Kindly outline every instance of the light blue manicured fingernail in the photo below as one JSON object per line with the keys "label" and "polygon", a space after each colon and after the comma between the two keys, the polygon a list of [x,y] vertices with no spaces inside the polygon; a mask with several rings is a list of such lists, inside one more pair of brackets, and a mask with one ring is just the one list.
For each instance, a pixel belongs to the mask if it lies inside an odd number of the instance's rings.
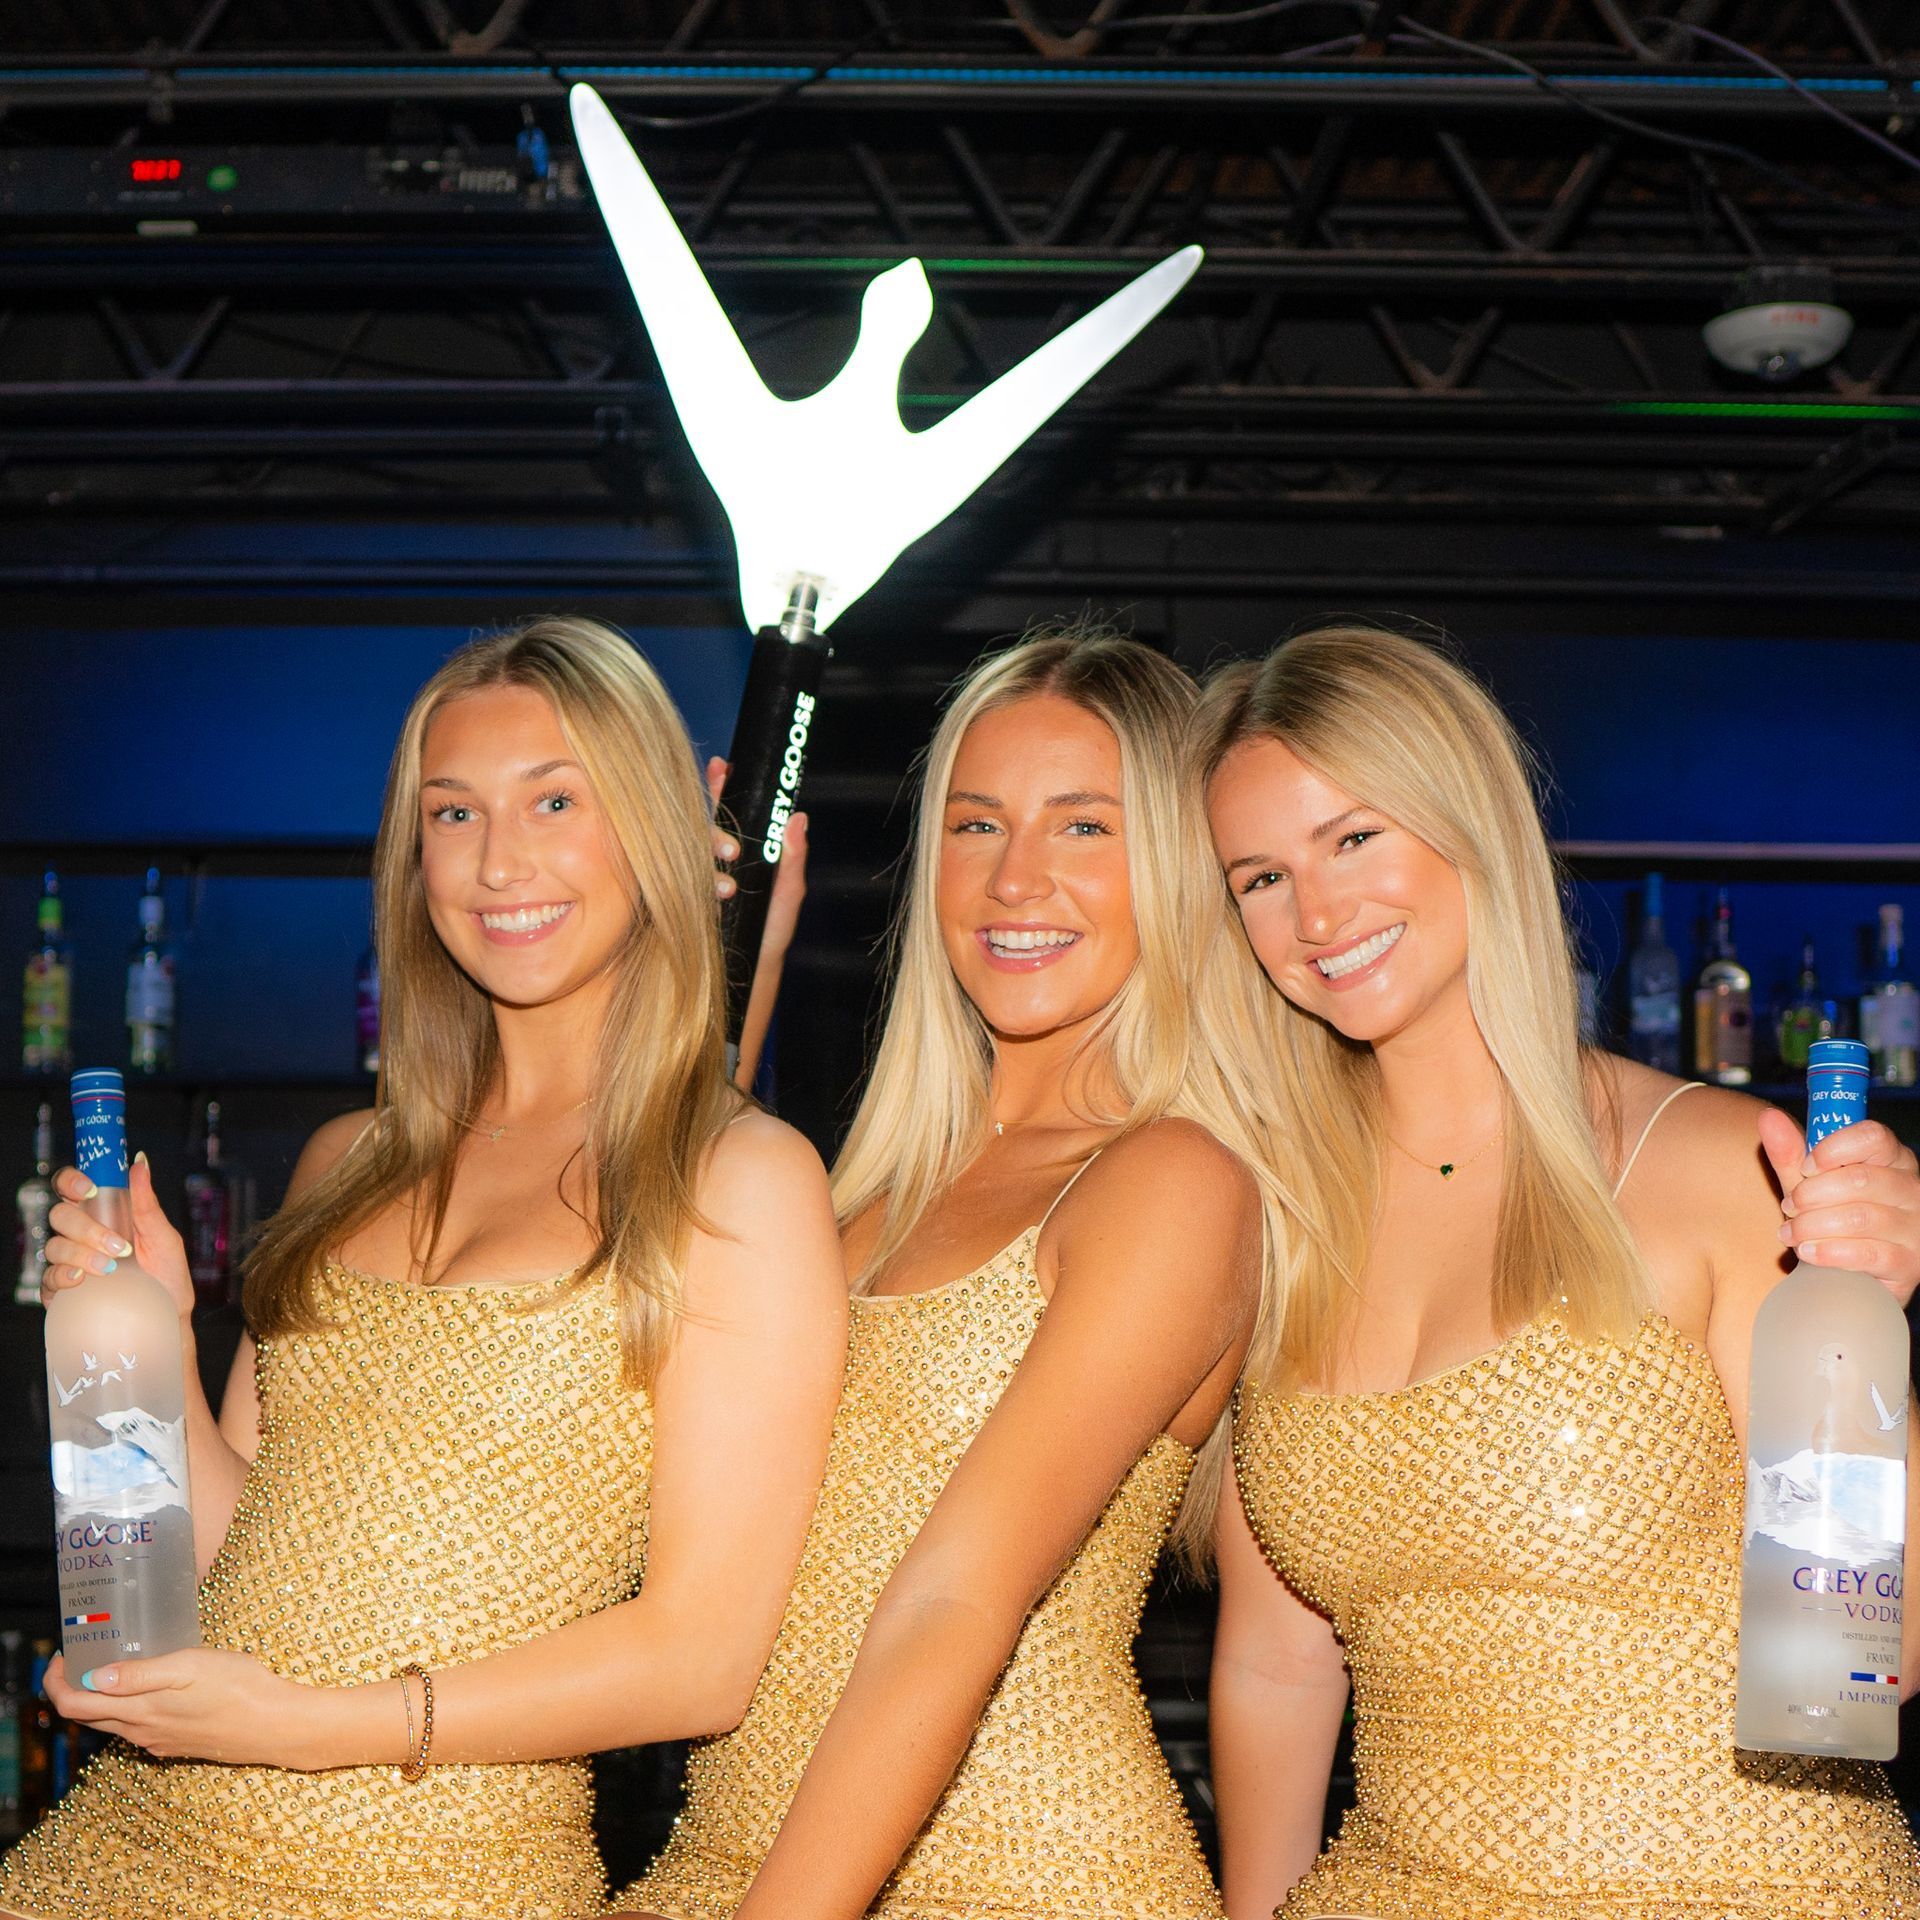
{"label": "light blue manicured fingernail", "polygon": [[119,1263],[116,1259],[109,1258],[102,1271],[103,1274],[110,1274],[116,1270]]}
{"label": "light blue manicured fingernail", "polygon": [[80,1676],[79,1684],[84,1689],[90,1691],[98,1691],[94,1685],[93,1671],[89,1670]]}

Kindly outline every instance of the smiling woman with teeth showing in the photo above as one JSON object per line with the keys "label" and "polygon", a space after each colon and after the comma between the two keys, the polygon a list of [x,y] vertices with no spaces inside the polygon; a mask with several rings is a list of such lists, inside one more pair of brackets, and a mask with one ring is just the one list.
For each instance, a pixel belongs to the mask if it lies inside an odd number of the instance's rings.
{"label": "smiling woman with teeth showing", "polygon": [[[656,675],[622,637],[586,621],[545,620],[465,648],[417,696],[396,748],[375,857],[376,922],[385,995],[378,1107],[322,1127],[301,1155],[286,1203],[248,1263],[248,1340],[216,1426],[204,1402],[188,1412],[205,1647],[47,1681],[63,1712],[121,1737],[0,1870],[0,1911],[39,1920],[367,1920],[403,1912],[412,1920],[586,1920],[605,1898],[584,1753],[722,1731],[740,1718],[766,1658],[817,1492],[845,1353],[846,1286],[823,1169],[804,1140],[748,1104],[727,1081],[709,814],[685,731]],[[66,1286],[112,1262],[69,1171],[50,1249]],[[137,1257],[190,1308],[185,1251],[136,1174]]]}
{"label": "smiling woman with teeth showing", "polygon": [[1034,638],[979,666],[953,699],[928,753],[887,1029],[834,1181],[855,1293],[847,1377],[820,1503],[769,1667],[741,1728],[695,1755],[686,1803],[665,1853],[620,1907],[673,1920],[1218,1920],[1218,1898],[1154,1735],[1128,1653],[1148,1580],[1200,1448],[1219,1423],[1257,1310],[1263,1249],[1258,1194],[1246,1172],[1188,1117],[1193,955],[1225,921],[1195,814],[1181,803],[1177,748],[1195,690],[1173,664],[1130,640],[1071,632]]}
{"label": "smiling woman with teeth showing", "polygon": [[[1245,938],[1225,945],[1200,1018],[1233,1102],[1215,1126],[1264,1177],[1283,1245],[1234,1427],[1238,1493],[1219,1504],[1221,1605],[1210,1686],[1213,1771],[1231,1920],[1406,1920],[1792,1920],[1920,1914],[1920,1861],[1883,1774],[1869,1763],[1735,1755],[1732,1718],[1742,1520],[1741,1441],[1752,1322],[1791,1242],[1801,1260],[1875,1272],[1904,1302],[1920,1280],[1920,1187],[1913,1156],[1873,1123],[1830,1136],[1812,1158],[1786,1116],[1580,1047],[1570,943],[1522,748],[1491,698],[1433,648],[1371,629],[1323,629],[1214,680],[1195,719],[1191,771]],[[1357,1805],[1317,1863],[1329,1767],[1352,1672]]]}

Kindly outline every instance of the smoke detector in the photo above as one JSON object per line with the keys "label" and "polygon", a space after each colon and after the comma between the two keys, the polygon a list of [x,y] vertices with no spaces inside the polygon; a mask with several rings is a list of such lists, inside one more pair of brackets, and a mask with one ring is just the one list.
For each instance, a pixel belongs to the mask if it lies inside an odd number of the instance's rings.
{"label": "smoke detector", "polygon": [[1730,371],[1781,384],[1831,361],[1845,346],[1853,331],[1853,316],[1834,302],[1831,276],[1816,266],[1779,266],[1751,268],[1736,288],[1730,306],[1702,329],[1705,343],[1713,358]]}

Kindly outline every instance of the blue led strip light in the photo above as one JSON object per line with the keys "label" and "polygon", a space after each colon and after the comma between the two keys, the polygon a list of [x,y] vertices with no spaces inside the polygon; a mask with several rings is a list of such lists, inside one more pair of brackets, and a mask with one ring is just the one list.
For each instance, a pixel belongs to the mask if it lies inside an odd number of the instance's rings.
{"label": "blue led strip light", "polygon": [[[1365,69],[1196,69],[1067,67],[835,66],[823,72],[806,65],[750,63],[539,65],[518,64],[453,66],[423,62],[353,65],[187,65],[173,72],[176,87],[196,82],[315,82],[373,78],[420,80],[595,80],[612,82],[904,86],[936,84],[971,87],[1087,86],[1132,87],[1257,87],[1284,83],[1359,88],[1428,85],[1436,80],[1488,89],[1529,89],[1537,84],[1530,76],[1502,73]],[[1659,74],[1600,72],[1549,76],[1560,85],[1621,91],[1694,91],[1780,93],[1792,90],[1788,81],[1764,74]],[[0,68],[0,84],[134,82],[149,77],[146,67]],[[1792,83],[1813,92],[1896,98],[1896,88],[1879,78],[1808,76]]]}

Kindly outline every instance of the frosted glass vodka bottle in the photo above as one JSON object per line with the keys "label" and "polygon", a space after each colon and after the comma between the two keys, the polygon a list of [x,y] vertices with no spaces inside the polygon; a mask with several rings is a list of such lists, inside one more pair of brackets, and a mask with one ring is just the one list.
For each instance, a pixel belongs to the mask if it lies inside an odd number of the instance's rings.
{"label": "frosted glass vodka bottle", "polygon": [[[1892,1294],[1868,1275],[1803,1265],[1774,1287],[1756,1317],[1752,1347],[1736,1740],[1743,1749],[1890,1759],[1898,1748],[1910,1334]],[[1859,1042],[1814,1042],[1809,1055],[1808,1144],[1865,1116],[1868,1057]]]}
{"label": "frosted glass vodka bottle", "polygon": [[[181,1331],[178,1310],[161,1284],[124,1256],[111,1274],[96,1274],[54,1296],[45,1318],[58,1577],[66,1659],[72,1678],[119,1656],[163,1653],[199,1643],[193,1529],[189,1503]],[[115,1070],[88,1070],[72,1076],[76,1164],[98,1189],[86,1209],[125,1240],[133,1238],[125,1142],[123,1076]]]}

